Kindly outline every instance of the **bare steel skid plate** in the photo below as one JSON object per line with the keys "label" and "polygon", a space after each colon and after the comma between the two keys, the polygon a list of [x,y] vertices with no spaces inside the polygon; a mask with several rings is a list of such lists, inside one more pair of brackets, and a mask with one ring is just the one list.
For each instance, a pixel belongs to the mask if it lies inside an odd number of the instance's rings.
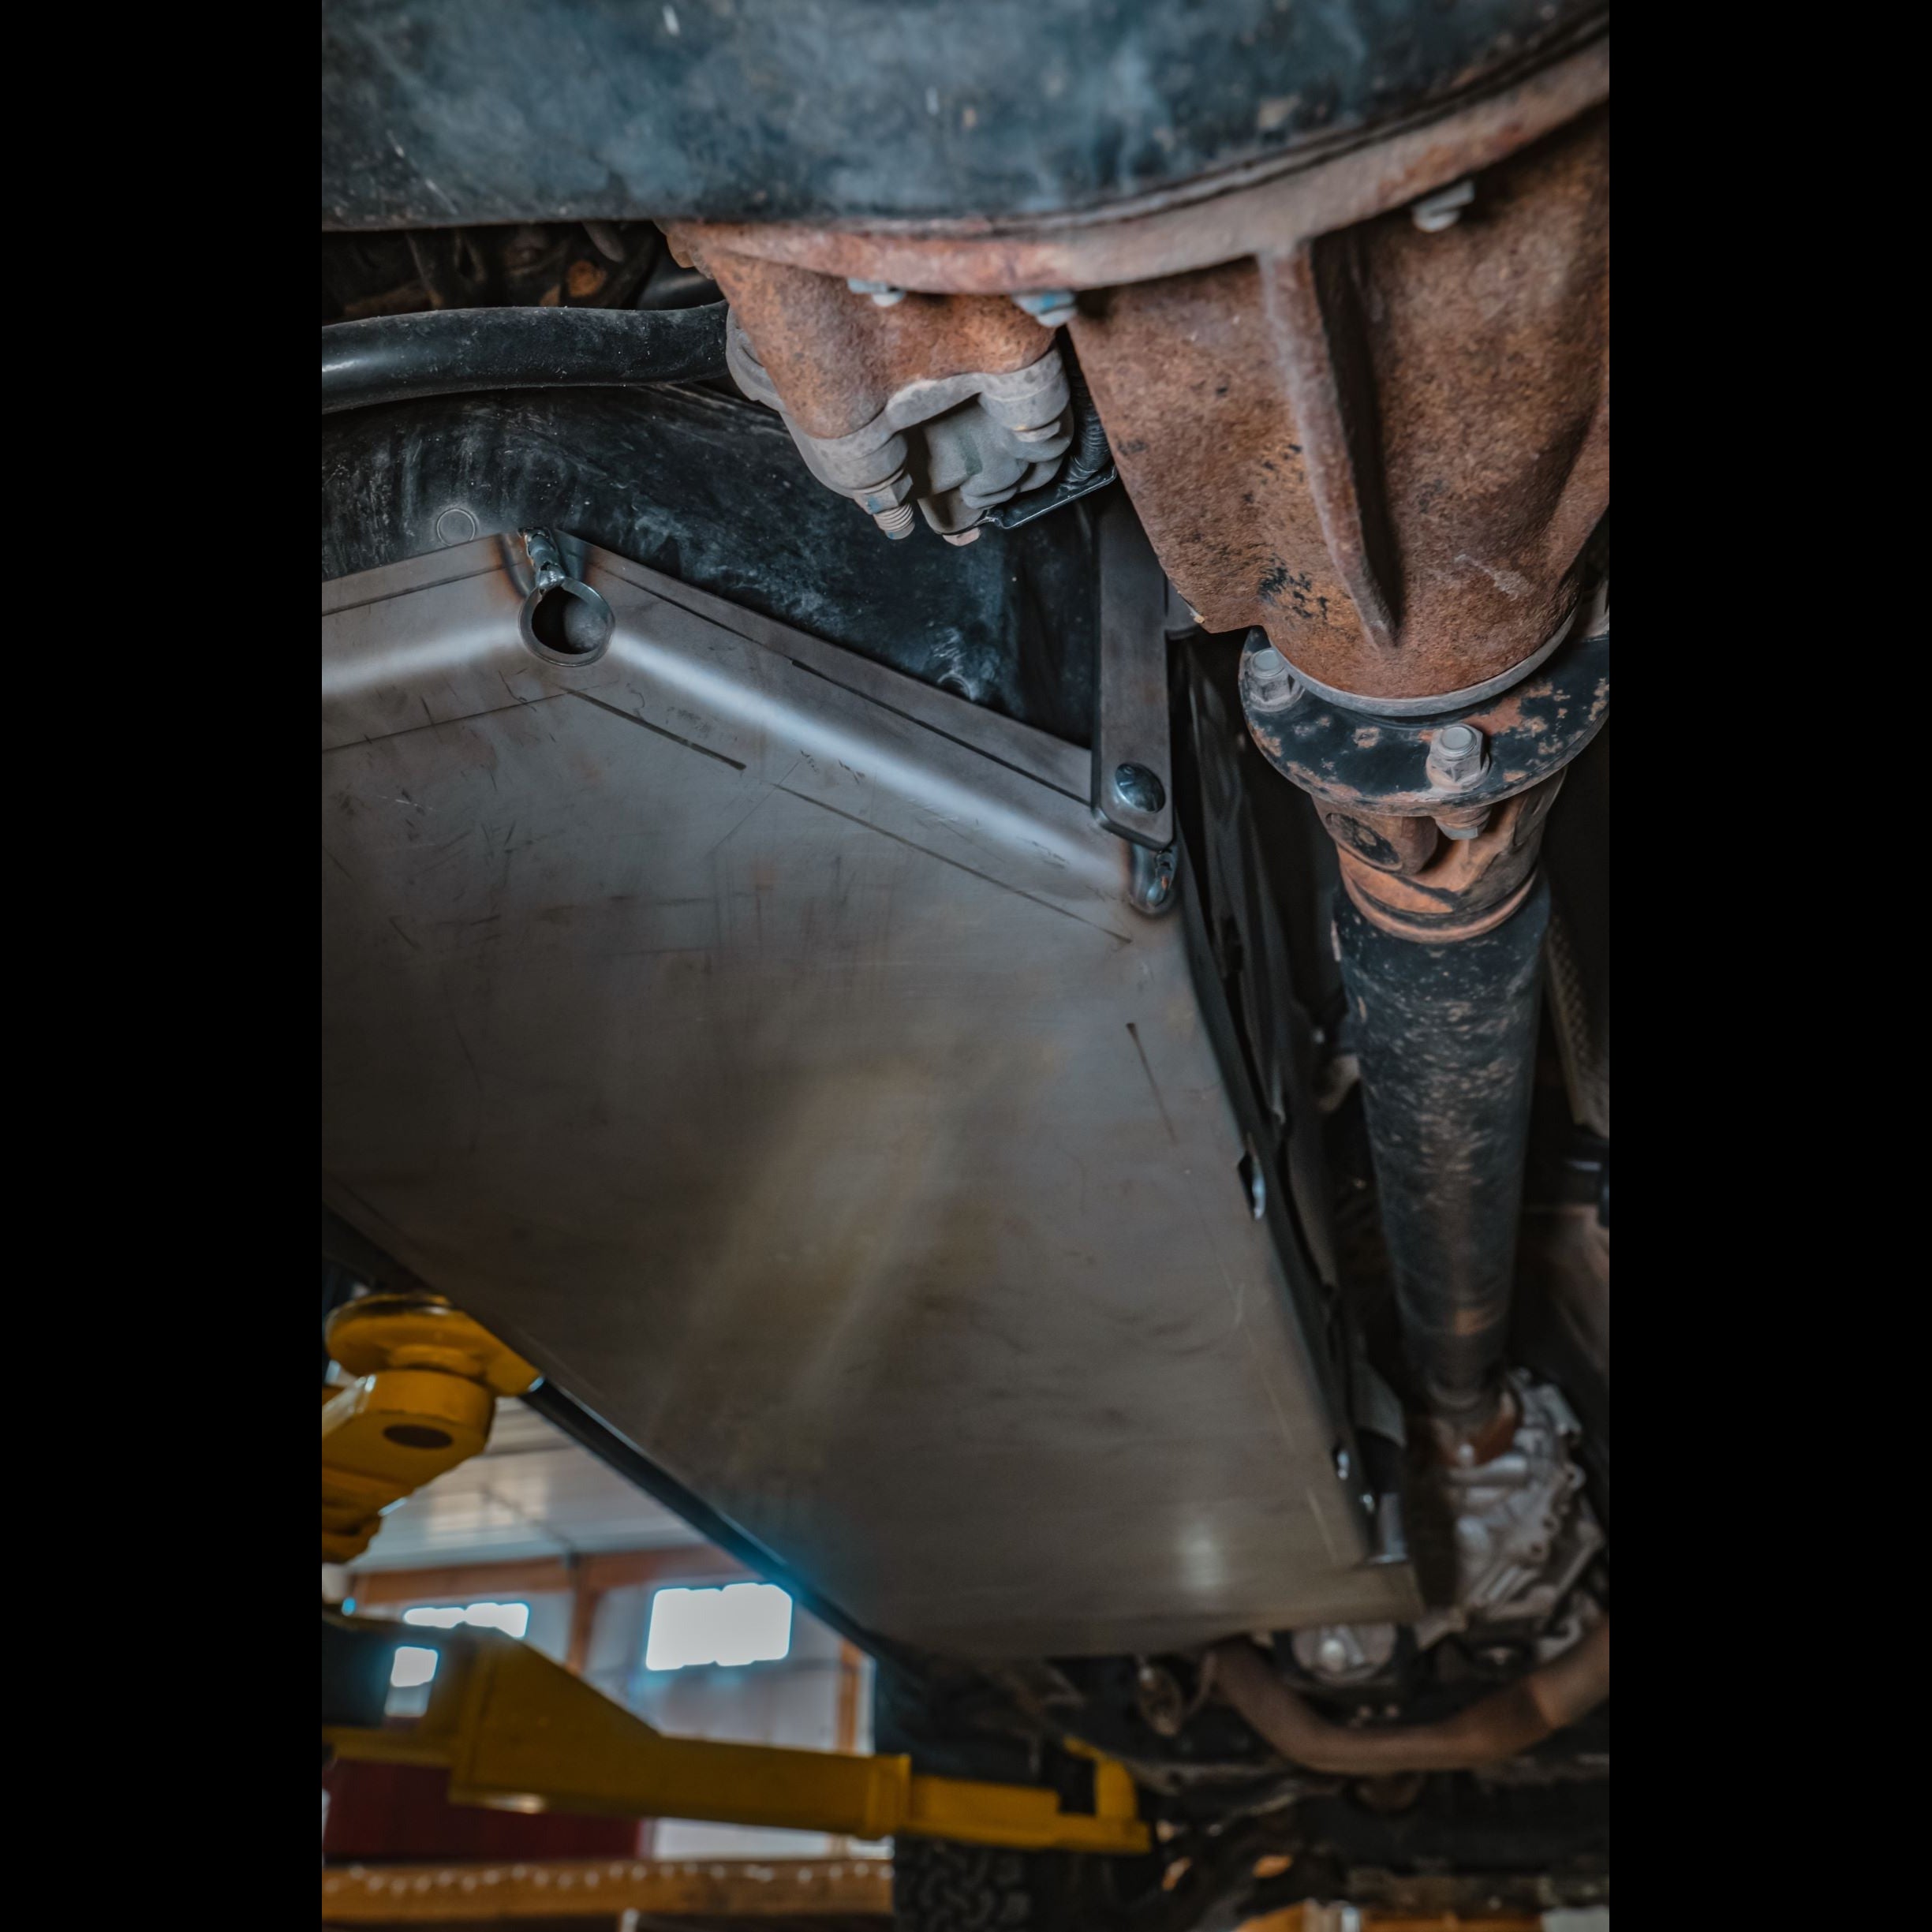
{"label": "bare steel skid plate", "polygon": [[1238,1172],[1243,1151],[1190,981],[1181,921],[1133,909],[1131,846],[1095,817],[1090,754],[607,554],[566,542],[571,566],[615,614],[608,648],[580,668],[521,641],[522,547],[490,537],[323,587],[324,1200],[873,1630],[930,1649],[991,1657],[1117,1653],[1176,1646],[1251,1627],[1411,1617],[1418,1608],[1406,1566],[1371,1566],[1369,1517],[1336,1468],[1347,1425],[1310,1333],[1312,1283],[1289,1281]]}

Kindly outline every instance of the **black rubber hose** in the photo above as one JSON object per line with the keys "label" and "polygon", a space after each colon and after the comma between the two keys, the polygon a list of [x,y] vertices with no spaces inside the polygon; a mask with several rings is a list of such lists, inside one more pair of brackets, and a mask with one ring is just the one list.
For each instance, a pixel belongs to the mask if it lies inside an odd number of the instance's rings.
{"label": "black rubber hose", "polygon": [[689,308],[642,312],[530,307],[432,311],[324,325],[322,331],[322,409],[323,414],[372,404],[437,395],[506,389],[622,386],[693,379],[724,375],[724,303]]}

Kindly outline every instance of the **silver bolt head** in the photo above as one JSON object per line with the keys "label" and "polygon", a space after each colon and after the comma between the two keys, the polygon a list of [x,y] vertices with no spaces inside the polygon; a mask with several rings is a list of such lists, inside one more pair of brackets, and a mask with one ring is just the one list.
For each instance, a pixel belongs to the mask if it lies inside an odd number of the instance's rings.
{"label": "silver bolt head", "polygon": [[1015,305],[1047,328],[1058,328],[1072,320],[1077,312],[1075,296],[1072,291],[1062,290],[1018,293],[1013,297]]}
{"label": "silver bolt head", "polygon": [[854,278],[847,279],[846,286],[851,293],[869,296],[876,306],[887,308],[904,300],[906,291],[888,283]]}
{"label": "silver bolt head", "polygon": [[1112,790],[1117,802],[1128,809],[1149,813],[1160,812],[1166,803],[1166,791],[1160,776],[1144,765],[1130,762],[1119,764],[1112,775]]}
{"label": "silver bolt head", "polygon": [[1288,661],[1272,645],[1264,645],[1248,656],[1243,667],[1243,676],[1254,701],[1272,708],[1284,708],[1299,695],[1299,687]]}
{"label": "silver bolt head", "polygon": [[1415,202],[1410,209],[1414,226],[1424,233],[1441,233],[1459,222],[1462,211],[1474,200],[1475,185],[1473,178],[1466,178]]}
{"label": "silver bolt head", "polygon": [[1316,1659],[1318,1668],[1325,1672],[1338,1673],[1349,1669],[1351,1661],[1347,1645],[1340,1635],[1332,1633],[1323,1637],[1317,1647]]}
{"label": "silver bolt head", "polygon": [[1441,727],[1433,735],[1426,760],[1426,773],[1432,785],[1441,789],[1465,788],[1479,780],[1488,763],[1482,733],[1471,726],[1459,723]]}

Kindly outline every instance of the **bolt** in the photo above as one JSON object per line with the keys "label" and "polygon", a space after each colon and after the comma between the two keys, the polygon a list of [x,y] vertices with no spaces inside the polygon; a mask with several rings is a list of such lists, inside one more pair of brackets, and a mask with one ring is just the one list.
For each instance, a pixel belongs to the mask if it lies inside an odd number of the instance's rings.
{"label": "bolt", "polygon": [[902,538],[910,533],[915,521],[915,512],[910,503],[901,503],[888,510],[875,513],[874,520],[878,528],[889,537],[896,540]]}
{"label": "bolt", "polygon": [[1317,1648],[1316,1661],[1319,1671],[1331,1675],[1339,1675],[1349,1669],[1351,1661],[1347,1645],[1340,1634],[1330,1633],[1321,1639]]}
{"label": "bolt", "polygon": [[1015,293],[1012,298],[1016,305],[1048,329],[1057,328],[1072,320],[1076,312],[1075,296],[1071,290],[1057,290]]}
{"label": "bolt", "polygon": [[904,504],[911,495],[910,478],[903,471],[860,491],[854,491],[854,499],[869,514],[879,515]]}
{"label": "bolt", "polygon": [[1442,727],[1435,732],[1428,753],[1426,768],[1430,785],[1442,790],[1464,790],[1479,781],[1488,764],[1483,734],[1474,727],[1459,723]]}
{"label": "bolt", "polygon": [[1138,1706],[1144,1719],[1160,1736],[1172,1736],[1180,1732],[1187,1714],[1186,1700],[1179,1683],[1168,1671],[1144,1662],[1137,1673]]}
{"label": "bolt", "polygon": [[1297,688],[1289,663],[1270,645],[1264,645],[1249,656],[1243,667],[1250,695],[1257,705],[1276,708],[1287,703],[1296,694]]}
{"label": "bolt", "polygon": [[1424,233],[1439,233],[1455,225],[1460,218],[1462,210],[1474,200],[1476,189],[1473,178],[1467,178],[1415,202],[1410,209],[1414,226]]}
{"label": "bolt", "polygon": [[1150,813],[1158,812],[1165,802],[1166,794],[1161,780],[1153,772],[1138,764],[1125,763],[1117,766],[1112,775],[1112,788],[1119,802],[1131,810]]}
{"label": "bolt", "polygon": [[1434,816],[1435,822],[1444,836],[1453,841],[1466,841],[1474,838],[1487,827],[1493,815],[1493,808],[1485,804],[1455,805],[1444,804]]}
{"label": "bolt", "polygon": [[846,286],[851,293],[869,296],[875,305],[883,308],[895,305],[904,299],[906,291],[887,282],[857,278],[848,278]]}
{"label": "bolt", "polygon": [[977,541],[981,533],[979,526],[976,525],[959,532],[944,533],[944,540],[947,544],[957,547],[963,547]]}

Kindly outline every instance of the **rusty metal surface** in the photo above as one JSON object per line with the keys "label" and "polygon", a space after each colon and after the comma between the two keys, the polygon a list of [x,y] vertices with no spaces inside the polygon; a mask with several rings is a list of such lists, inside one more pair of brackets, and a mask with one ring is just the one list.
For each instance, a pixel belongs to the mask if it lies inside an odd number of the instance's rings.
{"label": "rusty metal surface", "polygon": [[1604,109],[1483,174],[1474,204],[1448,230],[1425,234],[1399,211],[1287,252],[1104,293],[1071,327],[1126,484],[1177,588],[1214,630],[1261,626],[1290,663],[1326,686],[1374,698],[1411,699],[1478,684],[1530,658],[1573,614],[1583,550],[1608,507],[1608,114]]}
{"label": "rusty metal surface", "polygon": [[1251,260],[1104,293],[1070,329],[1123,478],[1171,579],[1209,631],[1239,631],[1272,614],[1276,604],[1320,618],[1347,609],[1347,593],[1325,548],[1317,512],[1301,474],[1265,323],[1259,270]]}
{"label": "rusty metal surface", "polygon": [[[1571,641],[1533,676],[1476,708],[1458,712],[1453,719],[1369,717],[1342,710],[1302,692],[1283,704],[1272,701],[1250,672],[1257,644],[1252,635],[1243,652],[1243,706],[1255,743],[1278,772],[1321,802],[1393,815],[1441,818],[1445,810],[1489,805],[1540,783],[1581,753],[1605,724],[1609,708],[1609,634],[1606,630]],[[1438,732],[1452,721],[1480,731],[1486,762],[1479,776],[1450,794],[1430,783],[1429,750]]]}
{"label": "rusty metal surface", "polygon": [[829,276],[880,280],[907,289],[981,293],[1056,288],[1087,290],[1183,272],[1261,252],[1277,252],[1399,206],[1496,163],[1609,98],[1610,46],[1607,32],[1571,54],[1447,114],[1315,161],[1225,175],[1126,210],[1094,211],[994,230],[992,222],[924,222],[846,230],[785,223],[684,223],[674,232],[683,247],[724,250],[817,270]]}
{"label": "rusty metal surface", "polygon": [[727,353],[740,391],[781,413],[809,469],[827,486],[850,495],[892,536],[911,529],[913,500],[932,529],[955,537],[975,528],[989,506],[1049,482],[1072,441],[1069,387],[1054,333],[1005,297],[895,294],[883,304],[814,271],[709,251],[701,261],[731,302]]}
{"label": "rusty metal surface", "polygon": [[1395,827],[1426,827],[1425,843],[1434,841],[1437,828],[1427,820],[1378,817],[1323,805],[1321,820],[1335,840],[1342,880],[1351,901],[1371,923],[1399,936],[1437,943],[1474,937],[1494,929],[1515,913],[1530,890],[1541,846],[1543,825],[1563,781],[1560,771],[1530,791],[1515,795],[1493,809],[1480,832],[1465,840],[1441,839],[1425,863],[1414,865],[1412,852],[1404,851],[1402,865],[1379,862]]}
{"label": "rusty metal surface", "polygon": [[[1211,630],[1262,627],[1295,669],[1328,690],[1398,705],[1485,685],[1537,661],[1575,616],[1585,547],[1608,510],[1608,38],[1453,114],[1306,168],[1188,206],[1024,236],[858,235],[768,226],[679,227],[672,246],[718,280],[795,427],[816,437],[852,436],[909,384],[1028,365],[1052,338],[996,290],[1088,290],[1067,327],[1128,490],[1171,578]],[[1405,204],[1459,178],[1475,177],[1473,200],[1448,226],[1412,220]],[[847,275],[918,290],[883,308],[846,288]]]}
{"label": "rusty metal surface", "polygon": [[[906,384],[966,374],[1006,374],[1028,367],[1052,350],[1054,334],[1003,296],[915,295],[884,308],[836,278],[705,244],[693,257],[721,288],[794,422],[816,438],[844,437],[865,428]],[[673,247],[685,260],[684,231],[673,230]]]}
{"label": "rusty metal surface", "polygon": [[[1073,441],[1070,384],[1056,346],[1018,370],[1003,373],[968,372],[914,379],[899,388],[863,428],[840,437],[817,437],[798,424],[736,318],[727,312],[727,367],[742,394],[781,416],[805,465],[822,484],[852,498],[875,518],[914,499],[932,528],[946,533],[973,527],[995,506],[1050,482]],[[904,531],[910,518],[894,515],[890,527]]]}

